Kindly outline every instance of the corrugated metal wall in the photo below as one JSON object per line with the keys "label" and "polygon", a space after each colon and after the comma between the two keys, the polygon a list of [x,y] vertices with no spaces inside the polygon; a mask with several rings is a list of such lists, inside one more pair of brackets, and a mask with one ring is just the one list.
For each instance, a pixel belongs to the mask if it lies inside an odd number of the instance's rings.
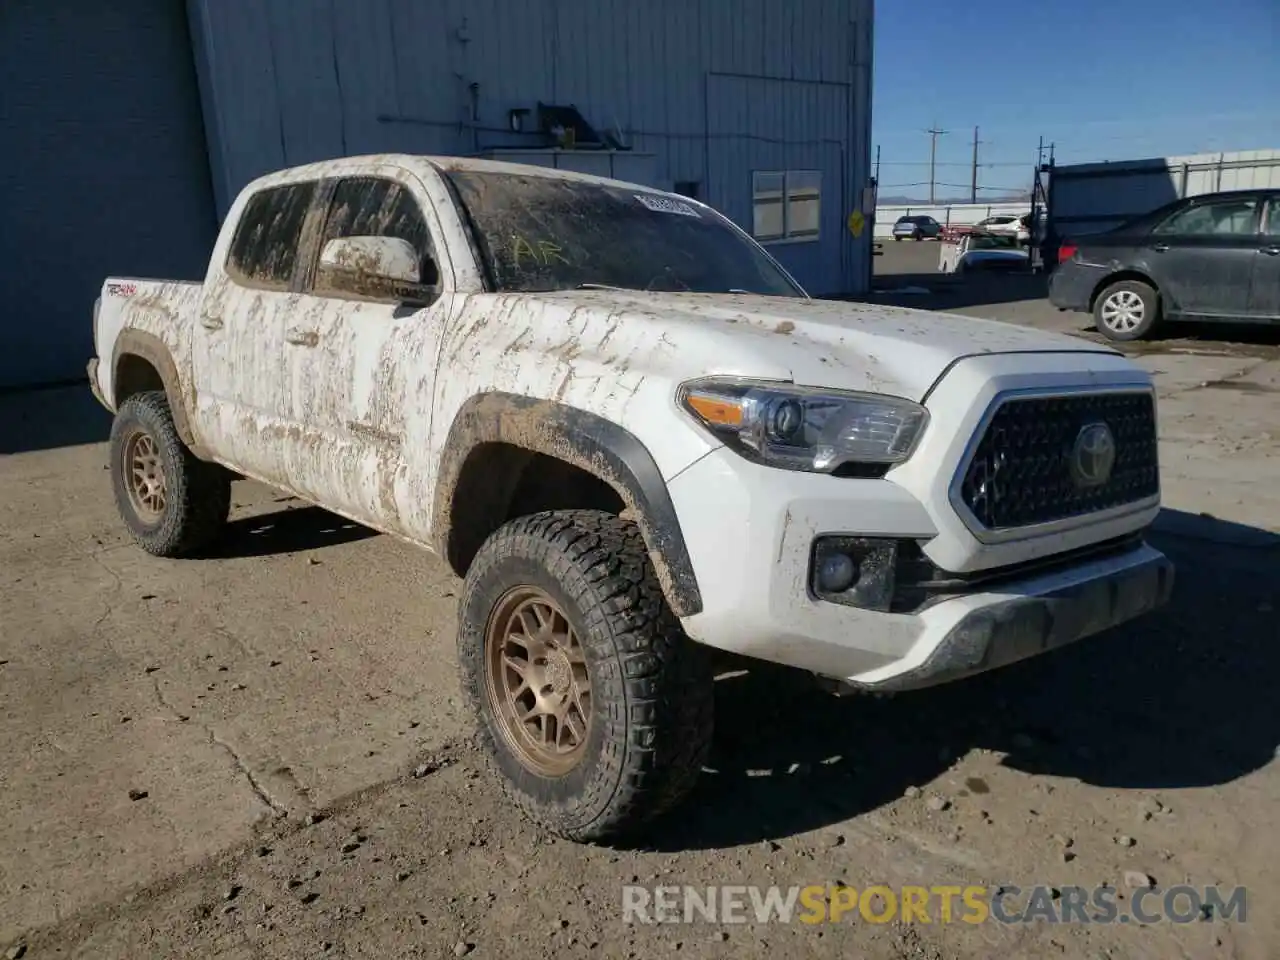
{"label": "corrugated metal wall", "polygon": [[597,129],[618,129],[637,151],[653,153],[661,182],[698,181],[701,194],[746,226],[750,224],[751,171],[793,164],[823,171],[821,240],[776,246],[773,251],[816,293],[862,291],[870,276],[870,230],[855,241],[844,225],[869,176],[872,0],[487,0],[367,0],[359,4],[325,0],[189,0],[220,211],[244,183],[267,170],[339,155],[389,151],[470,155],[493,146],[538,146],[538,140],[507,130],[507,110],[548,102],[574,104]]}
{"label": "corrugated metal wall", "polygon": [[188,31],[181,0],[0,0],[0,303],[0,388],[80,378],[92,353],[92,305],[106,275],[156,274],[184,279],[202,279],[217,228]]}
{"label": "corrugated metal wall", "polygon": [[1251,150],[1105,163],[1058,166],[1053,169],[1050,182],[1050,219],[1055,235],[1068,236],[1105,230],[1179,198],[1226,190],[1253,188],[1280,188],[1280,150]]}

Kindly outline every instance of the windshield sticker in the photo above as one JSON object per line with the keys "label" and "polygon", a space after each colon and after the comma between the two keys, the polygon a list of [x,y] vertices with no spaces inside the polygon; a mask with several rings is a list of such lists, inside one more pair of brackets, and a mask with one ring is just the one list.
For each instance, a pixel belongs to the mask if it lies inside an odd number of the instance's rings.
{"label": "windshield sticker", "polygon": [[539,265],[550,265],[554,260],[569,265],[570,261],[563,253],[563,247],[549,240],[539,240],[534,244],[522,236],[514,235],[512,239],[512,257],[514,265],[519,267],[524,258],[529,258]]}
{"label": "windshield sticker", "polygon": [[635,197],[643,206],[652,211],[692,217],[700,219],[700,215],[696,209],[687,203],[656,195],[636,194]]}

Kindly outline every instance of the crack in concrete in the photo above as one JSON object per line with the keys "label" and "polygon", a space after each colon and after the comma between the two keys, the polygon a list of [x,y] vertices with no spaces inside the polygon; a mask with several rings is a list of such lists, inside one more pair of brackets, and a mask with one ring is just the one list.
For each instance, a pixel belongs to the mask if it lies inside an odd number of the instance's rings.
{"label": "crack in concrete", "polygon": [[[231,744],[219,738],[212,728],[204,724],[198,724],[206,736],[209,743],[220,748],[227,753],[236,769],[244,778],[250,789],[261,803],[271,810],[276,817],[284,817],[288,815],[288,808],[274,799],[258,779],[252,770]],[[167,700],[162,692],[158,678],[152,677],[153,689],[158,703],[177,720],[182,721],[187,717]]]}
{"label": "crack in concrete", "polygon": [[[111,601],[123,592],[123,583],[121,578],[100,556],[102,550],[88,554],[88,558],[110,576],[114,584],[110,597],[104,601],[105,609],[96,619],[91,630],[91,636],[98,636],[105,623],[115,610],[115,604]],[[112,652],[120,656],[108,638],[107,643]]]}
{"label": "crack in concrete", "polygon": [[243,776],[256,797],[278,817],[284,817],[288,815],[288,809],[273,799],[262,784],[258,780],[249,766],[229,743],[218,738],[212,730],[205,727],[210,743],[222,748],[230,757],[236,768]]}

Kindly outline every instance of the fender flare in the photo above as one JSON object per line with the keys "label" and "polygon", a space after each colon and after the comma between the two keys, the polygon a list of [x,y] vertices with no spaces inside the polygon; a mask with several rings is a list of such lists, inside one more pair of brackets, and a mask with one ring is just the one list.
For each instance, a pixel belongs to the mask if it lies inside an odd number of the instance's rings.
{"label": "fender flare", "polygon": [[183,389],[183,382],[169,349],[159,337],[141,330],[127,329],[120,333],[113,348],[112,365],[112,406],[117,409],[121,399],[119,393],[121,363],[124,357],[131,355],[145,360],[159,373],[168,401],[175,427],[182,441],[201,459],[208,459],[205,450],[194,433],[188,414],[188,401],[194,402],[194,396]]}
{"label": "fender flare", "polygon": [[454,497],[467,494],[457,489],[469,456],[479,445],[501,443],[568,462],[606,482],[619,496],[639,527],[667,601],[677,616],[689,616],[702,611],[702,601],[691,560],[665,480],[648,449],[629,431],[598,415],[557,402],[502,392],[490,392],[470,397],[454,417],[442,455],[432,515],[437,518],[436,549],[458,570],[468,562],[459,562],[459,539],[452,522]]}
{"label": "fender flare", "polygon": [[1114,283],[1130,280],[1142,283],[1152,288],[1160,302],[1162,307],[1166,313],[1171,303],[1171,299],[1166,291],[1162,289],[1148,270],[1140,268],[1123,268],[1112,270],[1109,274],[1095,284],[1091,291],[1088,306],[1091,313],[1094,309],[1098,299],[1106,288]]}

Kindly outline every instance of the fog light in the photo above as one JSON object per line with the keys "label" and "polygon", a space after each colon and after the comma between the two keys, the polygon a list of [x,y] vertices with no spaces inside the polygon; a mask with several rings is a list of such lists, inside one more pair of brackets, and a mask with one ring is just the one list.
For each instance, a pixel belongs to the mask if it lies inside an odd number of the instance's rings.
{"label": "fog light", "polygon": [[815,543],[811,581],[814,594],[820,599],[866,609],[889,611],[894,595],[898,543],[894,540],[851,537],[821,537]]}
{"label": "fog light", "polygon": [[832,593],[842,592],[850,587],[854,581],[857,571],[854,561],[846,554],[832,552],[819,561],[817,573],[817,587],[819,592]]}

